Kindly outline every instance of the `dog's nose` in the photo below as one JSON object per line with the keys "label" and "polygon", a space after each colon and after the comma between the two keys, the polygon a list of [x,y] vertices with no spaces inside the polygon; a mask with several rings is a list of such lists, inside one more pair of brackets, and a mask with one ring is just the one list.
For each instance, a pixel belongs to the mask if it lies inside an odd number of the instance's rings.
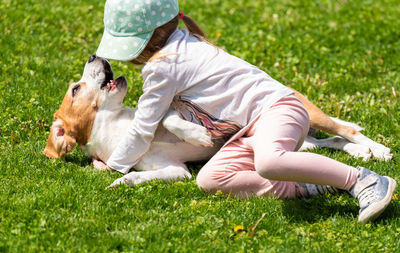
{"label": "dog's nose", "polygon": [[88,61],[88,63],[89,63],[95,60],[97,56],[94,54],[92,55],[91,55]]}

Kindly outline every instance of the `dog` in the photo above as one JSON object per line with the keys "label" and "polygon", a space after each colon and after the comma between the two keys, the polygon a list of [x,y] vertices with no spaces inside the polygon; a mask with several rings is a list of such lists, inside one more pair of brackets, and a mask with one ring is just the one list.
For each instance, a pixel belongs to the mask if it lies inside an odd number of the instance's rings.
{"label": "dog", "polygon": [[[56,158],[63,157],[78,144],[85,154],[92,159],[95,169],[106,169],[105,163],[123,137],[135,115],[135,110],[123,105],[123,100],[127,92],[127,81],[125,77],[121,76],[115,79],[110,63],[105,59],[92,55],[85,65],[81,80],[70,85],[60,107],[55,113],[44,153],[48,158]],[[184,162],[208,161],[219,149],[224,143],[212,140],[210,133],[202,126],[182,119],[177,111],[170,108],[168,112],[157,129],[149,150],[145,153],[134,167],[135,170],[114,181],[108,188],[116,187],[123,183],[131,186],[155,179],[166,180],[182,180],[186,178],[191,178],[191,174]],[[358,125],[329,117],[297,91],[293,90],[295,94],[304,104],[310,116],[310,124],[312,128],[325,131],[338,136],[324,139],[317,139],[310,135],[305,140],[300,150],[318,147],[327,147],[346,151],[356,157],[367,159],[374,157],[384,160],[393,158],[389,148],[375,142],[360,133]]]}

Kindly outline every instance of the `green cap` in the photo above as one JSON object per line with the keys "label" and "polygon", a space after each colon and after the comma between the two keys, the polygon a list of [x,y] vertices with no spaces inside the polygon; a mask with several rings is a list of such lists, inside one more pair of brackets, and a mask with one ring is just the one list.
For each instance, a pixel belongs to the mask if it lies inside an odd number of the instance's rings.
{"label": "green cap", "polygon": [[107,0],[105,4],[104,15],[104,25],[105,27],[102,39],[96,53],[98,56],[110,59],[124,61],[129,61],[137,57],[144,49],[151,38],[155,29],[163,25],[174,18],[179,13],[179,8],[177,0]]}

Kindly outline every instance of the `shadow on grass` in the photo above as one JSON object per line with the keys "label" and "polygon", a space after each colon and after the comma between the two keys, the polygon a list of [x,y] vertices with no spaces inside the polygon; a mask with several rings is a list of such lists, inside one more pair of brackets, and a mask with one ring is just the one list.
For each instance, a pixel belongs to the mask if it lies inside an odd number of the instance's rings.
{"label": "shadow on grass", "polygon": [[[327,219],[334,216],[345,217],[353,216],[356,220],[359,212],[358,202],[345,192],[341,192],[336,195],[331,195],[329,194],[304,200],[297,199],[291,200],[286,200],[282,201],[282,211],[284,216],[293,221],[298,222],[305,222],[312,223]],[[393,200],[382,215],[375,222],[390,222],[391,220],[400,216],[400,208],[399,201]],[[65,157],[65,161],[82,167],[91,166],[91,159],[87,157],[80,151],[74,150]],[[195,178],[205,162],[191,162],[186,164],[192,174]],[[202,192],[204,196],[208,196],[208,193]]]}
{"label": "shadow on grass", "polygon": [[392,219],[395,219],[400,217],[400,206],[398,201],[392,201],[387,208],[379,217],[375,222],[385,222],[390,223]]}
{"label": "shadow on grass", "polygon": [[311,199],[301,200],[287,200],[282,203],[282,208],[284,215],[294,221],[300,222],[305,221],[311,223],[326,219],[330,217],[339,215],[340,216],[357,215],[358,209],[356,202],[348,201],[337,201],[333,196],[328,195],[326,196],[321,196],[315,197]]}
{"label": "shadow on grass", "polygon": [[[338,201],[338,197],[330,195],[326,195],[324,196],[319,196],[311,199],[303,200],[286,200],[282,205],[283,214],[287,217],[294,221],[301,222],[307,222],[312,223],[327,219],[334,216],[343,216],[343,217],[352,215],[357,220],[359,209],[358,202],[349,196],[342,196]],[[400,213],[400,207],[398,201],[392,201],[386,209],[375,222],[389,222],[393,219],[399,217]],[[338,194],[348,194],[344,192]]]}
{"label": "shadow on grass", "polygon": [[72,163],[82,167],[90,166],[91,164],[91,158],[87,157],[81,152],[76,149],[75,150],[69,153],[65,156],[65,162],[70,163]]}

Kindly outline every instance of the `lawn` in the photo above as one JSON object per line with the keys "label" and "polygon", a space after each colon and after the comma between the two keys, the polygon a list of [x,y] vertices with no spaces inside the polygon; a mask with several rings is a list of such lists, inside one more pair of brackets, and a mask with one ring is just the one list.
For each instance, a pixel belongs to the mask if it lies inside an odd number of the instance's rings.
{"label": "lawn", "polygon": [[[106,186],[119,177],[118,173],[95,171],[81,151],[76,149],[66,157],[65,161],[48,159],[41,153],[45,145],[54,113],[59,106],[69,84],[80,79],[86,59],[95,52],[103,31],[102,21],[104,1],[57,0],[53,1],[25,0],[1,0],[0,6],[0,252],[36,252],[40,251],[81,252],[278,252],[400,252],[400,202],[396,195],[385,213],[375,223],[364,225],[356,223],[358,209],[356,201],[347,195],[327,195],[304,201],[257,198],[243,200],[220,195],[208,195],[198,189],[194,179],[178,182],[155,181],[133,187],[122,187],[116,190],[105,190]],[[197,20],[213,43],[259,67],[284,84],[297,89],[330,115],[365,126],[364,134],[392,149],[395,158],[388,162],[373,160],[365,162],[338,151],[319,149],[313,151],[355,166],[361,165],[399,180],[400,132],[400,6],[397,0],[378,1],[366,0],[347,1],[245,0],[230,1],[216,0],[187,0],[180,3],[181,11]],[[130,84],[125,104],[134,107],[141,92],[140,68],[121,62],[112,62],[116,75],[124,74]],[[195,176],[202,165],[193,163],[190,167]]]}

